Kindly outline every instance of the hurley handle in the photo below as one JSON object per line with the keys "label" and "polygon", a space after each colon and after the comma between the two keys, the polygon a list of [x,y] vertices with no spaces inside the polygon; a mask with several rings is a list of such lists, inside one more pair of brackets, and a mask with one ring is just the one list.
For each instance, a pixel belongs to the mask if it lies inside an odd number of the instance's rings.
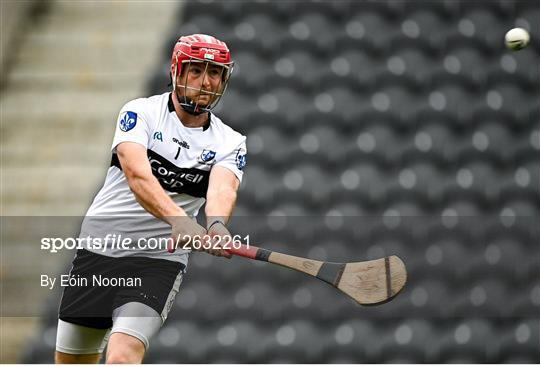
{"label": "hurley handle", "polygon": [[272,252],[272,251],[261,248],[254,246],[250,246],[242,245],[238,248],[232,247],[226,250],[231,254],[247,258],[264,261],[268,261],[268,258]]}

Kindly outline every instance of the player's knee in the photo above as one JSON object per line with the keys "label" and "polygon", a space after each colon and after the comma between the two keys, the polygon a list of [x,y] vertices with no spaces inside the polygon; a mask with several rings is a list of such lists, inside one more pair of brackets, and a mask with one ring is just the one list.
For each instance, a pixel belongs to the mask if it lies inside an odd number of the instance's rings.
{"label": "player's knee", "polygon": [[113,333],[109,342],[106,364],[136,364],[141,363],[145,352],[145,348],[142,342],[134,337],[121,333]]}
{"label": "player's knee", "polygon": [[132,350],[127,349],[123,350],[114,351],[110,352],[107,356],[106,363],[109,364],[137,364],[142,363],[143,353]]}
{"label": "player's knee", "polygon": [[55,353],[55,363],[58,364],[95,364],[99,362],[101,354],[70,354],[57,351]]}
{"label": "player's knee", "polygon": [[106,364],[129,364],[140,363],[140,360],[132,360],[133,357],[131,357],[125,352],[114,352],[107,356]]}

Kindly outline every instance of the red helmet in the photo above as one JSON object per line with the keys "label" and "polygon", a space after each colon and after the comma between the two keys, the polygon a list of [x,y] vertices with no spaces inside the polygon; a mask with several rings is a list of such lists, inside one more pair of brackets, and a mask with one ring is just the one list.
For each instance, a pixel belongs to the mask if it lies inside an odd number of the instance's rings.
{"label": "red helmet", "polygon": [[[205,107],[198,107],[198,101],[187,100],[186,96],[180,103],[186,110],[197,113],[196,114],[208,111],[215,107],[224,93],[233,69],[234,63],[231,59],[231,54],[226,44],[212,36],[201,34],[192,34],[194,35],[183,36],[178,39],[174,47],[171,58],[171,72],[173,91],[177,89],[176,81],[177,75],[181,74],[183,65],[198,62],[206,63],[206,69],[210,63],[222,67],[222,82],[221,89],[216,92],[210,92],[206,91],[207,94],[212,94],[215,98],[210,104]],[[186,85],[178,85],[187,89],[191,88]]]}

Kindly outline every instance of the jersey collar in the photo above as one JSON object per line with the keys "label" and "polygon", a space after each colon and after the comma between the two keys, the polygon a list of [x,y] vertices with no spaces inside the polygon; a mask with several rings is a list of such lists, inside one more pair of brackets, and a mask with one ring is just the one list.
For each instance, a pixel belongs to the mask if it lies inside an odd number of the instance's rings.
{"label": "jersey collar", "polygon": [[[174,104],[172,98],[172,93],[169,93],[168,102],[168,110],[170,113],[175,112],[175,109]],[[203,130],[204,131],[205,131],[210,127],[211,113],[212,112],[208,112],[208,119],[204,125],[202,126]]]}

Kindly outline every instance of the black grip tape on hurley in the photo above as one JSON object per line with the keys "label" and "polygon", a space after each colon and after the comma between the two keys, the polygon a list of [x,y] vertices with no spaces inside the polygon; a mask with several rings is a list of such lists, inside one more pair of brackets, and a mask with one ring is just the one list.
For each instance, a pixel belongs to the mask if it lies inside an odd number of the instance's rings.
{"label": "black grip tape on hurley", "polygon": [[335,287],[338,285],[346,265],[347,264],[341,263],[324,262],[318,272],[316,276],[317,278],[326,282],[330,284]]}
{"label": "black grip tape on hurley", "polygon": [[258,248],[256,254],[255,259],[257,260],[264,261],[268,262],[268,259],[272,251],[260,248]]}

